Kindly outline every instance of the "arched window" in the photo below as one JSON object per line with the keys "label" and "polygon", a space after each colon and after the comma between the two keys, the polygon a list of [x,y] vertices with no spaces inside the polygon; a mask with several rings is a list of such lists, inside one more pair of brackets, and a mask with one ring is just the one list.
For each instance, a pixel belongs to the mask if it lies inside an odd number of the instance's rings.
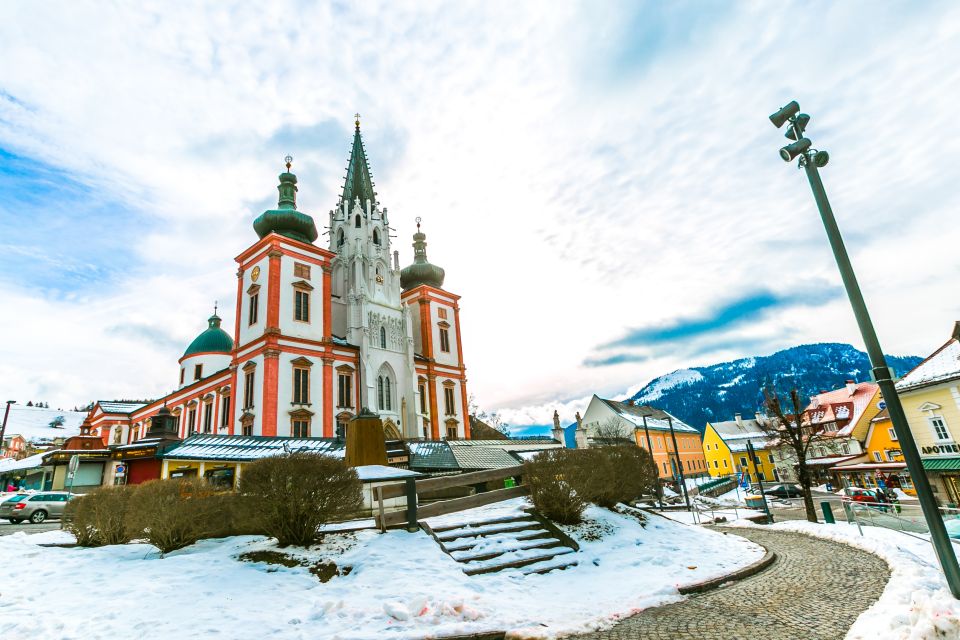
{"label": "arched window", "polygon": [[384,376],[379,376],[377,380],[377,387],[378,409],[383,411],[384,407]]}
{"label": "arched window", "polygon": [[387,346],[386,332],[385,327],[381,326],[380,329],[380,347],[385,349]]}
{"label": "arched window", "polygon": [[355,227],[360,229],[361,225],[361,218],[359,214],[358,213],[355,217]]}
{"label": "arched window", "polygon": [[386,377],[384,379],[385,395],[385,410],[392,410],[391,401],[392,397],[391,388],[391,382],[390,378]]}
{"label": "arched window", "polygon": [[342,246],[343,246],[344,242],[345,242],[343,229],[342,228],[338,230],[337,239],[337,246],[338,248]]}
{"label": "arched window", "polygon": [[380,237],[378,229],[374,229],[373,234],[373,240],[374,244],[379,245],[380,245]]}

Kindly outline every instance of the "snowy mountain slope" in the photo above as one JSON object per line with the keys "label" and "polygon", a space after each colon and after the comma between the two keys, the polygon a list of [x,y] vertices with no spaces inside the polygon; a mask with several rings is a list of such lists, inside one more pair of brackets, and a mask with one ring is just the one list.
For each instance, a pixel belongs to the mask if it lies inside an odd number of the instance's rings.
{"label": "snowy mountain slope", "polygon": [[[65,411],[14,404],[11,408],[5,431],[5,437],[17,434],[23,435],[27,441],[38,442],[49,441],[58,438],[64,438],[79,434],[79,428],[87,414],[83,412]],[[63,416],[63,427],[49,427],[50,423],[60,416]],[[2,420],[2,413],[0,413],[0,420]]]}
{"label": "snowy mountain slope", "polygon": [[[762,387],[771,382],[782,394],[795,386],[805,398],[817,392],[841,387],[849,379],[860,381],[869,380],[870,365],[866,354],[847,344],[820,343],[794,347],[766,356],[751,357],[708,366],[683,369],[655,378],[631,398],[641,403],[652,403],[702,431],[708,421],[731,420],[736,412],[749,416],[763,407]],[[888,362],[897,375],[903,375],[922,360],[916,356],[899,357],[887,356]]]}

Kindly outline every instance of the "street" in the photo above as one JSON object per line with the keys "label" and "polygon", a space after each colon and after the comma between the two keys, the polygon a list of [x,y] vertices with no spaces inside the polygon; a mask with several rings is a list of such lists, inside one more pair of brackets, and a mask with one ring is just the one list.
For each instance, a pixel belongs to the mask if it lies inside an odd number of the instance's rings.
{"label": "street", "polygon": [[5,520],[0,520],[0,536],[9,535],[21,531],[28,533],[37,533],[60,529],[60,520],[47,521],[38,525],[27,522],[23,522],[19,524],[13,524]]}

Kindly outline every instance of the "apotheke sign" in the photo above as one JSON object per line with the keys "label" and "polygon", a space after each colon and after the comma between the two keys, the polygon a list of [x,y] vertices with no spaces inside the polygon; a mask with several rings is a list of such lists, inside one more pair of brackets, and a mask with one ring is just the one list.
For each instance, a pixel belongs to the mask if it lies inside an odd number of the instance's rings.
{"label": "apotheke sign", "polygon": [[960,445],[954,443],[952,444],[946,444],[927,446],[921,447],[921,454],[926,455],[960,454]]}

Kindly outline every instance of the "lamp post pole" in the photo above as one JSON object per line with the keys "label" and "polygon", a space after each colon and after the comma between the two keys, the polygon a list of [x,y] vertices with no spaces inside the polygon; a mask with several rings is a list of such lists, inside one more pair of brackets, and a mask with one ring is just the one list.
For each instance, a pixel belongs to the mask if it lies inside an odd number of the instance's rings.
{"label": "lamp post pole", "polygon": [[[648,451],[650,454],[656,469],[656,462],[653,457],[652,445],[647,422],[647,416],[643,415],[642,417],[646,439],[648,447]],[[662,488],[659,479],[659,468],[657,468],[657,496],[661,511],[663,510]]]}
{"label": "lamp post pole", "polygon": [[682,461],[679,452],[671,415],[666,414],[672,441],[673,442],[676,465],[678,468],[680,482],[685,499],[685,501],[688,511],[690,508],[690,500],[685,481],[685,474],[684,474]]}
{"label": "lamp post pole", "polygon": [[781,149],[781,157],[788,162],[796,158],[805,170],[851,305],[869,356],[872,376],[878,385],[885,402],[909,472],[913,480],[934,548],[951,592],[955,598],[960,599],[960,570],[954,549],[922,465],[922,461],[896,390],[892,372],[886,362],[841,235],[817,168],[827,165],[829,158],[826,152],[810,149],[811,141],[802,135],[810,117],[799,113],[799,105],[794,101],[769,117],[778,128],[787,122],[791,123],[786,137],[796,141]]}
{"label": "lamp post pole", "polygon": [[4,450],[4,439],[7,422],[10,411],[11,405],[16,402],[12,400],[8,400],[6,403],[6,407],[4,413],[2,424],[0,424],[0,456],[1,458]]}

